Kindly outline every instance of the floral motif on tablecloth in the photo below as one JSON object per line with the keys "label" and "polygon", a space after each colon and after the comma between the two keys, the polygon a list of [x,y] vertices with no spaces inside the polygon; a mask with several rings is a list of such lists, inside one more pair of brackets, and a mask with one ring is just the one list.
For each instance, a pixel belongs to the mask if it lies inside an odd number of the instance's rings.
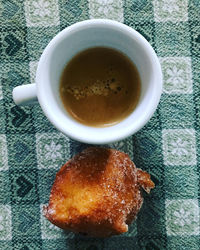
{"label": "floral motif on tablecloth", "polygon": [[89,4],[90,18],[103,18],[112,19],[121,22],[123,22],[123,1],[121,0],[89,0]]}
{"label": "floral motif on tablecloth", "polygon": [[3,97],[2,86],[0,84],[0,100],[4,98]]}
{"label": "floral motif on tablecloth", "polygon": [[6,136],[3,134],[1,134],[0,137],[0,171],[3,170],[7,170],[8,168],[7,150],[7,145]]}
{"label": "floral motif on tablecloth", "polygon": [[164,161],[165,165],[178,165],[176,166],[183,165],[181,166],[188,165],[195,165],[196,163],[196,148],[195,135],[195,131],[192,129],[164,129],[163,132],[163,147]]}
{"label": "floral motif on tablecloth", "polygon": [[29,64],[30,77],[31,83],[35,83],[36,74],[38,63],[38,61],[30,61]]}
{"label": "floral motif on tablecloth", "polygon": [[184,200],[166,200],[166,226],[167,234],[170,235],[198,235],[199,233],[199,213],[198,200],[188,199]]}
{"label": "floral motif on tablecloth", "polygon": [[25,13],[27,26],[32,27],[46,27],[59,25],[59,15],[58,0],[26,0],[24,4],[25,8]]}
{"label": "floral motif on tablecloth", "polygon": [[61,133],[57,132],[59,133],[47,133],[39,134],[41,133],[36,134],[36,144],[37,152],[38,168],[58,168],[62,166],[70,157],[69,138],[68,138]]}
{"label": "floral motif on tablecloth", "polygon": [[165,58],[160,58],[160,60],[162,68],[164,81],[163,92],[169,94],[173,94],[171,93],[178,94],[191,94],[192,92],[192,76],[191,63],[191,59],[188,57],[163,57]]}
{"label": "floral motif on tablecloth", "polygon": [[12,232],[11,221],[12,220],[11,215],[11,207],[8,205],[0,205],[0,240],[11,240],[12,236]]}
{"label": "floral motif on tablecloth", "polygon": [[188,13],[187,8],[188,4],[188,0],[154,0],[153,3],[154,7],[154,11],[155,21],[160,22],[165,22],[169,21],[174,22],[187,21],[188,19]]}

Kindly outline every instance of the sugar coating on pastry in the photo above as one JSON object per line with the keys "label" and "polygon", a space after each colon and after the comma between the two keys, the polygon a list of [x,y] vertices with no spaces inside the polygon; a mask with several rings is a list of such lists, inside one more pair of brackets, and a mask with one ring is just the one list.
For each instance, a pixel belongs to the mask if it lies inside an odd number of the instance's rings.
{"label": "sugar coating on pastry", "polygon": [[141,190],[143,188],[146,192],[150,192],[150,189],[154,188],[154,184],[151,180],[149,174],[139,169],[137,169],[127,154],[114,149],[110,149],[97,147],[90,147],[75,156],[64,165],[62,167],[57,174],[51,191],[49,203],[44,209],[44,214],[47,219],[58,227],[91,236],[100,237],[105,237],[126,232],[128,231],[128,226],[136,217],[142,205],[143,201]]}

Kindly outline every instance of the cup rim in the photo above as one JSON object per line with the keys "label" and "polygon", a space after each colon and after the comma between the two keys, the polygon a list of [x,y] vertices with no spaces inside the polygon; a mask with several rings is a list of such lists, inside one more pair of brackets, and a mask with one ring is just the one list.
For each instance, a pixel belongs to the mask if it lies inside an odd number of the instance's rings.
{"label": "cup rim", "polygon": [[[107,19],[92,19],[79,22],[67,27],[58,33],[49,43],[43,52],[39,61],[37,70],[36,75],[36,84],[38,100],[43,111],[51,123],[59,130],[71,138],[81,142],[92,144],[104,144],[119,141],[125,138],[134,134],[139,130],[147,123],[154,113],[159,103],[162,91],[162,73],[160,63],[156,54],[149,42],[145,39],[142,35],[132,28],[126,25],[116,21]],[[103,137],[103,129],[105,132],[105,128],[93,127],[89,127],[81,124],[91,131],[95,131],[98,135],[96,137],[84,134],[80,134],[78,130],[76,133],[68,128],[64,127],[63,125],[56,121],[54,116],[51,111],[46,104],[45,98],[43,98],[43,93],[40,89],[40,80],[42,73],[43,73],[41,69],[43,64],[46,63],[46,55],[51,51],[55,44],[59,43],[67,34],[90,26],[91,27],[97,26],[100,25],[109,25],[124,31],[139,39],[143,45],[148,48],[149,53],[151,53],[151,57],[153,57],[156,69],[156,76],[158,84],[156,90],[154,94],[154,99],[152,103],[151,110],[145,118],[144,117],[136,127],[131,124],[127,127],[120,133],[114,134],[110,133]],[[101,133],[101,136],[98,134]],[[113,125],[112,127],[117,125]]]}

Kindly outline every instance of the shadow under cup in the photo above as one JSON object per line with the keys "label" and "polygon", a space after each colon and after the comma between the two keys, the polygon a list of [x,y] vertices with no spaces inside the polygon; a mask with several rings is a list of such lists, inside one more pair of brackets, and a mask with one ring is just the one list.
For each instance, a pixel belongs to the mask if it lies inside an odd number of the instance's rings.
{"label": "shadow under cup", "polygon": [[[51,41],[42,54],[38,67],[36,78],[38,97],[39,102],[44,112],[49,119],[57,128],[70,137],[76,140],[87,143],[96,144],[104,144],[120,140],[136,132],[143,127],[153,114],[158,104],[160,98],[162,87],[162,75],[160,65],[157,57],[154,51],[148,42],[137,32],[125,25],[114,21],[92,20],[78,23],[69,27],[62,31]],[[114,48],[128,56],[138,69],[141,80],[141,93],[139,101],[135,109],[127,118],[115,125],[108,127],[99,128],[91,127],[81,124],[74,120],[67,112],[64,107],[59,95],[59,88],[60,78],[64,68],[71,58],[81,51],[97,46]]]}

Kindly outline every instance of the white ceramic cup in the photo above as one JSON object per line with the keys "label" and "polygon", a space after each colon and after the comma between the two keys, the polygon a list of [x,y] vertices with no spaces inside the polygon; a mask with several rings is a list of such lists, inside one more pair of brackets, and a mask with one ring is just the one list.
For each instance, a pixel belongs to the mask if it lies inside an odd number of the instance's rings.
{"label": "white ceramic cup", "polygon": [[[36,84],[29,84],[16,87],[13,91],[13,99],[16,105],[25,105],[36,102],[37,98],[44,113],[53,125],[59,130],[68,136],[79,141],[92,144],[104,144],[118,141],[135,133],[147,123],[153,114],[159,102],[162,90],[162,75],[160,63],[153,49],[143,36],[133,29],[119,22],[103,19],[94,19],[80,22],[66,28],[52,39],[45,49],[39,61],[36,76]],[[83,50],[98,46],[103,46],[117,49],[127,55],[135,64],[139,72],[142,85],[141,90],[141,94],[138,105],[128,117],[119,123],[109,127],[91,127],[81,124],[73,119],[64,108],[59,95],[59,82],[61,74],[65,66],[75,54]]]}

